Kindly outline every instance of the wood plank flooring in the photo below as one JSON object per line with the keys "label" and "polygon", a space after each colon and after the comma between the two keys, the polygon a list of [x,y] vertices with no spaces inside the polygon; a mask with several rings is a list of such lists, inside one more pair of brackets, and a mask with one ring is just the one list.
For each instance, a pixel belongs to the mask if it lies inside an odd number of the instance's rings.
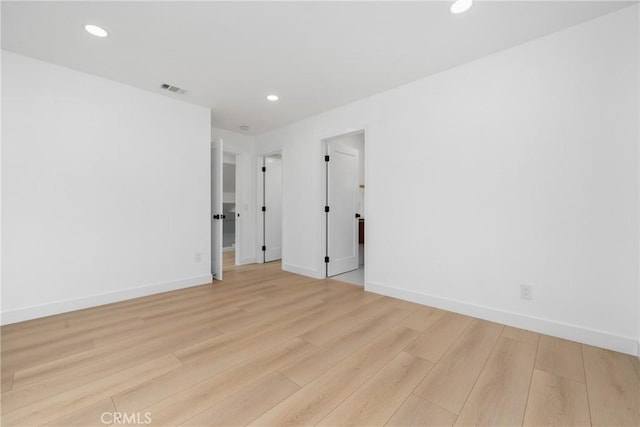
{"label": "wood plank flooring", "polygon": [[1,425],[98,426],[132,424],[210,426],[356,425],[360,426],[545,425],[640,426],[640,362],[634,357],[370,293],[355,286],[331,280],[316,280],[284,272],[278,263],[234,267],[233,252],[224,253],[224,281],[1,327],[2,376]]}

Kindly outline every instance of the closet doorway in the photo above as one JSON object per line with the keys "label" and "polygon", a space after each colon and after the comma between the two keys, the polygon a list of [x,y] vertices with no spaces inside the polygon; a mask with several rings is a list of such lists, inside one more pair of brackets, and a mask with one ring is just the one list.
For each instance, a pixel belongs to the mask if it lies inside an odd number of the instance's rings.
{"label": "closet doorway", "polygon": [[237,229],[237,214],[236,210],[237,204],[237,178],[236,155],[228,152],[223,152],[223,177],[222,210],[223,214],[222,237],[223,263],[223,268],[234,266],[236,262],[236,252],[238,236]]}
{"label": "closet doorway", "polygon": [[283,193],[282,168],[283,164],[281,152],[262,156],[259,160],[260,161],[261,181],[260,186],[262,194],[260,208],[261,209],[262,243],[260,249],[262,256],[262,262],[270,262],[282,259],[282,203]]}
{"label": "closet doorway", "polygon": [[324,173],[323,197],[325,204],[325,238],[322,246],[325,252],[326,277],[358,285],[364,286],[365,254],[365,173],[364,166],[365,146],[365,134],[363,130],[324,140]]}

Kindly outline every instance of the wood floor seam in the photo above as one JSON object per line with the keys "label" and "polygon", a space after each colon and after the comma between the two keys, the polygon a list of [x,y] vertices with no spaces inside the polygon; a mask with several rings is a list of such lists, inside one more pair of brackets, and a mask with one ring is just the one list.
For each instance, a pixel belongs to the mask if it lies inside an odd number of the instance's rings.
{"label": "wood floor seam", "polygon": [[318,280],[282,271],[280,263],[234,266],[232,261],[225,264],[224,281],[193,287],[0,327],[2,354],[2,425],[101,425],[101,413],[151,414],[151,426],[256,425],[281,427],[308,425],[432,425],[445,426],[478,424],[501,425],[640,425],[640,361],[623,354],[380,295],[332,279]]}
{"label": "wood floor seam", "polygon": [[[394,416],[402,406],[404,402],[408,400],[410,396],[414,395],[415,396],[414,392],[418,386],[430,372],[434,367],[435,363],[423,358],[413,355],[416,357],[426,362],[432,363],[432,365],[422,376],[419,381],[417,381],[415,385],[407,395],[407,396],[403,401],[388,418],[383,425],[386,425]],[[421,399],[418,395],[417,397]]]}
{"label": "wood floor seam", "polygon": [[[482,374],[483,371],[491,357],[497,346],[500,339],[499,337],[494,343],[491,350],[485,360],[479,373],[476,377],[465,399],[463,405],[462,403],[462,408],[458,414],[455,414],[459,417],[463,410],[470,396]],[[500,332],[500,336],[504,327],[504,325]]]}
{"label": "wood floor seam", "polygon": [[528,389],[527,394],[525,406],[523,414],[523,423],[526,416],[527,410],[529,404],[529,400],[531,395],[531,388],[533,384],[533,378],[535,370],[535,364],[537,361],[540,341],[538,336],[538,339],[536,343],[536,353],[534,359],[534,368],[533,368],[530,376],[530,380]]}
{"label": "wood floor seam", "polygon": [[587,404],[589,412],[590,419],[593,420],[593,413],[590,406],[589,395],[590,394],[589,390],[588,379],[586,373],[586,367],[584,361],[584,347],[585,346],[581,345],[581,349],[583,364],[583,370],[585,374],[585,388],[587,396]]}
{"label": "wood floor seam", "polygon": [[[431,404],[443,410],[444,411],[448,412],[455,416],[456,416],[457,419],[458,414],[456,414],[437,404],[438,403],[428,402]],[[417,395],[416,395],[412,392],[411,394],[416,396],[417,397],[421,399],[425,400],[427,400],[423,398]]]}

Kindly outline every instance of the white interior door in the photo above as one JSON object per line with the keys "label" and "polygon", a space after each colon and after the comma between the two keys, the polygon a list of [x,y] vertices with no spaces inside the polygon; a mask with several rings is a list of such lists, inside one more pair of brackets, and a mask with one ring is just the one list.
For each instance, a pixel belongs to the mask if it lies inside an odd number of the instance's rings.
{"label": "white interior door", "polygon": [[338,143],[328,143],[329,161],[327,165],[327,199],[329,210],[327,217],[327,251],[329,259],[327,266],[327,275],[332,276],[353,270],[358,269],[358,225],[356,217],[358,190],[358,162],[359,152],[354,148],[342,146]]}
{"label": "white interior door", "polygon": [[282,255],[282,162],[280,158],[270,157],[266,157],[264,165],[265,166],[264,179],[264,205],[265,209],[264,214],[264,261],[268,262],[281,259]]}
{"label": "white interior door", "polygon": [[215,280],[222,280],[223,276],[222,250],[223,242],[223,203],[223,142],[221,139],[213,142],[211,152],[211,250],[212,260],[211,258],[212,272]]}

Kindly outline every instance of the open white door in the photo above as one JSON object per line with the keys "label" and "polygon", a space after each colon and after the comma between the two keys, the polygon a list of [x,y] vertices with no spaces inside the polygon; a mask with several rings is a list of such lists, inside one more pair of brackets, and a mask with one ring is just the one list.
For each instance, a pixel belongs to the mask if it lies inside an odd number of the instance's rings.
{"label": "open white door", "polygon": [[222,251],[223,221],[224,217],[223,212],[222,198],[223,192],[223,142],[220,138],[212,143],[211,156],[211,253],[212,257],[211,262],[214,280],[222,280],[223,276]]}
{"label": "open white door", "polygon": [[329,160],[327,164],[327,205],[329,209],[327,216],[327,254],[329,258],[327,265],[327,276],[333,276],[349,271],[358,269],[358,225],[356,217],[358,190],[358,151],[353,148],[342,146],[338,143],[328,143]]}
{"label": "open white door", "polygon": [[265,207],[264,216],[264,262],[268,262],[281,259],[282,249],[282,164],[281,158],[269,157],[265,157],[264,166],[264,201],[263,206]]}

